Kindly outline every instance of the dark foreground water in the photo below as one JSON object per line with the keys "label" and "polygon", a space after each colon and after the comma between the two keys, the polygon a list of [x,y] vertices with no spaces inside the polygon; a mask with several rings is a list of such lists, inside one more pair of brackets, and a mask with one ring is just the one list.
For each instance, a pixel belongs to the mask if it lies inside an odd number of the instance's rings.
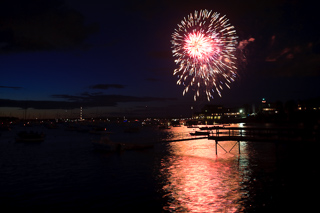
{"label": "dark foreground water", "polygon": [[[103,153],[94,151],[91,143],[91,139],[99,139],[99,136],[65,130],[61,125],[59,129],[48,130],[42,127],[35,127],[47,133],[46,141],[36,144],[15,143],[14,136],[21,128],[17,127],[9,132],[2,132],[0,139],[0,209],[21,210],[25,212],[66,212],[77,210],[84,210],[116,212],[127,212],[131,211],[148,212],[279,212],[297,210],[304,213],[317,208],[318,204],[318,190],[319,182],[318,171],[319,153],[318,144],[304,143],[300,145],[281,145],[277,147],[272,143],[241,143],[241,152],[239,156],[237,145],[230,153],[226,153],[219,147],[217,157],[215,153],[215,142],[204,139],[174,143],[157,144],[154,148],[140,151],[126,151],[119,153]],[[139,133],[122,133],[121,128],[113,127],[118,134],[112,136],[121,140],[147,142],[158,135],[168,135],[172,137],[178,137],[175,133],[194,131],[185,127],[176,127],[169,130],[155,130],[148,128],[144,129]],[[223,147],[229,151],[235,142],[223,142]]]}

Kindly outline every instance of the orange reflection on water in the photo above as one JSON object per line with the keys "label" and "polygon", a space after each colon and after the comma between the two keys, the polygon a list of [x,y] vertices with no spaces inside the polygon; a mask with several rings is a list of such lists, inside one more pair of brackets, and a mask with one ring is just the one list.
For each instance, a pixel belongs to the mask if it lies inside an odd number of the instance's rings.
{"label": "orange reflection on water", "polygon": [[203,212],[232,212],[241,211],[241,198],[240,183],[243,178],[239,173],[239,165],[237,160],[237,156],[231,155],[226,155],[222,158],[216,158],[214,147],[214,141],[202,140],[198,140],[175,143],[170,143],[170,152],[171,154],[162,159],[161,172],[163,180],[163,189],[167,204],[164,208],[165,210],[174,211]]}

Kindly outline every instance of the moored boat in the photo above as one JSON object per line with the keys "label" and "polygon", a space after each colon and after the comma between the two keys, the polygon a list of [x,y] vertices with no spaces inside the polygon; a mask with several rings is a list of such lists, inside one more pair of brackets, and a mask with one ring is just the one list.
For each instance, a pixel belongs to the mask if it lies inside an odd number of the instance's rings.
{"label": "moored boat", "polygon": [[199,127],[200,130],[208,130],[219,129],[223,129],[223,126],[221,125],[215,125],[213,126],[208,127],[208,126],[203,127]]}
{"label": "moored boat", "polygon": [[44,141],[45,137],[45,134],[43,133],[39,133],[31,131],[29,132],[23,131],[18,133],[15,140],[17,141],[15,142],[40,142]]}
{"label": "moored boat", "polygon": [[93,129],[89,131],[89,133],[94,134],[101,134],[99,135],[104,134],[110,133],[106,131],[106,128],[102,127],[96,127],[94,128]]}
{"label": "moored boat", "polygon": [[109,137],[103,137],[98,141],[92,141],[92,143],[95,149],[101,151],[111,151],[111,152],[115,151],[119,151],[123,150],[124,144],[119,142],[115,142],[110,140]]}
{"label": "moored boat", "polygon": [[140,128],[138,127],[130,127],[132,128],[128,128],[124,129],[124,132],[127,133],[136,133],[140,132]]}
{"label": "moored boat", "polygon": [[106,151],[111,152],[127,150],[136,150],[152,148],[154,147],[154,144],[147,143],[149,144],[141,143],[130,143],[116,142],[109,139],[109,137],[103,137],[98,141],[92,141],[92,143],[95,149],[101,151]]}
{"label": "moored boat", "polygon": [[196,132],[192,132],[189,134],[193,136],[198,135],[208,135],[211,133],[207,131],[194,131]]}
{"label": "moored boat", "polygon": [[171,126],[167,125],[159,125],[159,129],[171,129]]}
{"label": "moored boat", "polygon": [[195,125],[188,125],[187,128],[199,128],[199,126]]}

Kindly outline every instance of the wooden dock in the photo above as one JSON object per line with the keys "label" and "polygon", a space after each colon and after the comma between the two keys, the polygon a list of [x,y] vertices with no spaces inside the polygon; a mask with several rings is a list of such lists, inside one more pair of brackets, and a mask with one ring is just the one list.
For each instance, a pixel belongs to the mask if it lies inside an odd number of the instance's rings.
{"label": "wooden dock", "polygon": [[[253,142],[276,143],[278,144],[283,143],[290,144],[313,143],[319,140],[319,130],[312,129],[294,128],[267,128],[245,127],[217,127],[210,129],[208,137],[207,135],[191,136],[186,133],[182,134],[182,132],[180,137],[172,137],[175,139],[163,139],[159,142],[178,142],[192,140],[203,139],[214,140],[216,144],[215,148],[217,153],[217,149],[219,145],[225,152],[230,152],[238,143],[239,155],[241,151],[240,148],[240,142]],[[232,148],[228,151],[219,143],[225,141],[236,141]]]}
{"label": "wooden dock", "polygon": [[[238,144],[239,153],[240,155],[240,142],[254,142],[275,143],[280,144],[278,143],[295,144],[310,142],[316,142],[317,138],[319,138],[319,132],[311,129],[295,128],[256,128],[250,127],[252,128],[240,127],[228,127],[226,128],[218,128],[211,132],[211,133],[208,137],[209,140],[215,140],[216,146],[216,155],[217,153],[217,147],[220,146],[224,151],[229,152]],[[236,142],[232,148],[228,151],[223,148],[219,143],[225,141],[234,141]],[[219,131],[223,129],[225,131]]]}
{"label": "wooden dock", "polygon": [[209,137],[207,136],[202,136],[200,137],[192,137],[177,139],[168,139],[162,140],[159,142],[178,142],[191,140],[206,139]]}

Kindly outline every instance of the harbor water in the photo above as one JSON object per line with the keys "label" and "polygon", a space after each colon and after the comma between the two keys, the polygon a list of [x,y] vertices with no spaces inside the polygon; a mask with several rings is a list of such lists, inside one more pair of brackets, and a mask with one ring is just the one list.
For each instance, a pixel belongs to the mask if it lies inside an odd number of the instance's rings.
{"label": "harbor water", "polygon": [[154,147],[140,150],[127,150],[119,152],[100,152],[93,149],[92,140],[99,140],[101,136],[87,132],[67,131],[65,126],[61,125],[56,129],[47,129],[42,126],[29,127],[36,131],[43,131],[46,135],[45,141],[38,143],[15,143],[15,134],[25,128],[17,126],[10,131],[1,131],[0,142],[0,204],[3,209],[20,210],[24,212],[67,212],[77,210],[84,210],[116,212],[127,212],[131,211],[148,212],[276,212],[295,210],[306,212],[317,207],[318,163],[318,155],[319,151],[317,143],[286,144],[241,142],[241,154],[238,153],[238,145],[231,141],[221,142],[222,146],[228,151],[235,145],[229,154],[219,147],[217,156],[215,152],[215,144],[213,140],[203,139],[175,142],[156,143],[159,138],[177,138],[186,133],[197,130],[183,126],[169,129],[160,129],[153,127],[143,127],[137,132],[124,133],[122,125],[102,124],[110,131],[114,132],[109,139],[130,143],[154,143]]}

